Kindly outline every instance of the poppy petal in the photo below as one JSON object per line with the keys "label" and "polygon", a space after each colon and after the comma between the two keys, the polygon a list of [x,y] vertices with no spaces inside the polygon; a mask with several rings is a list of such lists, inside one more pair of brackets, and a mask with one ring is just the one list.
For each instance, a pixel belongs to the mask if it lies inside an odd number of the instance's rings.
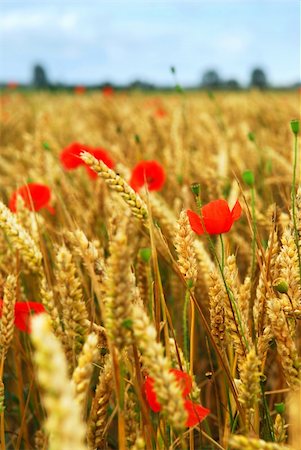
{"label": "poppy petal", "polygon": [[166,110],[162,107],[158,107],[155,111],[154,115],[155,113],[155,117],[156,116],[161,118],[167,116],[167,114]]}
{"label": "poppy petal", "polygon": [[92,169],[88,166],[86,166],[86,170],[88,174],[88,176],[92,179],[96,179],[98,178],[98,174]]}
{"label": "poppy petal", "polygon": [[199,404],[195,403],[190,400],[185,400],[184,406],[188,414],[188,417],[186,422],[186,426],[188,427],[192,427],[196,425],[206,418],[209,414],[210,410],[206,408]]}
{"label": "poppy petal", "polygon": [[178,369],[171,369],[170,372],[172,372],[176,378],[177,382],[181,389],[183,397],[186,397],[190,392],[192,388],[192,379],[190,375],[189,374]]}
{"label": "poppy petal", "polygon": [[113,161],[108,154],[106,150],[99,148],[93,148],[90,153],[98,160],[100,160],[104,162],[109,168],[113,168],[114,167],[114,163]]}
{"label": "poppy petal", "polygon": [[240,204],[238,200],[237,200],[232,210],[231,209],[231,214],[233,221],[233,222],[238,220],[240,218],[242,211],[241,205]]}
{"label": "poppy petal", "polygon": [[[190,375],[178,369],[170,369],[170,373],[174,375],[177,383],[181,390],[184,399],[190,392],[192,387],[192,379]],[[150,407],[154,412],[158,412],[161,410],[161,406],[157,399],[156,393],[154,389],[154,379],[148,376],[145,381],[144,386],[144,390],[148,403]]]}
{"label": "poppy petal", "polygon": [[161,410],[161,406],[157,400],[157,397],[154,388],[154,382],[153,378],[149,377],[147,377],[144,384],[144,390],[146,397],[148,403],[150,407],[154,412],[158,412]]}
{"label": "poppy petal", "polygon": [[[101,160],[104,164],[111,169],[113,168],[115,164],[108,154],[106,150],[99,148],[89,149],[89,153],[91,153],[97,160]],[[97,179],[98,176],[97,173],[88,166],[86,166],[86,169],[88,174],[91,179]]]}
{"label": "poppy petal", "polygon": [[30,320],[31,312],[33,311],[36,313],[40,313],[45,312],[45,309],[43,305],[39,303],[33,302],[16,302],[15,307],[15,323],[16,327],[22,331],[29,333],[31,332],[29,318]]}
{"label": "poppy petal", "polygon": [[134,167],[129,184],[135,190],[139,190],[146,182],[149,191],[157,191],[161,190],[165,182],[166,177],[164,169],[157,161],[141,161]]}
{"label": "poppy petal", "polygon": [[51,205],[47,205],[46,204],[45,209],[47,209],[51,215],[55,215],[56,213],[55,207],[54,209]]}
{"label": "poppy petal", "polygon": [[14,322],[16,327],[21,331],[29,333],[29,324],[28,313],[16,313],[15,316]]}
{"label": "poppy petal", "polygon": [[28,202],[27,206],[30,207],[32,202],[35,210],[36,211],[37,211],[46,206],[47,204],[50,200],[51,196],[51,192],[48,186],[34,183],[31,183],[24,187],[24,188]]}
{"label": "poppy petal", "polygon": [[202,212],[205,228],[208,233],[212,235],[224,233],[228,232],[231,228],[233,221],[228,204],[225,200],[221,199],[209,203],[202,208]]}
{"label": "poppy petal", "polygon": [[194,212],[190,210],[187,210],[187,214],[189,219],[190,225],[193,231],[198,234],[200,235],[204,234],[204,231],[200,216]]}
{"label": "poppy petal", "polygon": [[74,142],[62,150],[61,154],[60,155],[60,160],[63,167],[67,170],[72,170],[84,164],[80,157],[80,153],[83,151],[88,151],[88,153],[91,149],[87,145],[81,144],[77,142]]}
{"label": "poppy petal", "polygon": [[26,302],[30,309],[30,311],[34,311],[36,313],[40,313],[45,312],[45,308],[43,304],[35,302]]}
{"label": "poppy petal", "polygon": [[107,86],[103,88],[102,91],[103,95],[107,97],[111,97],[114,93],[114,91],[113,87],[109,86]]}
{"label": "poppy petal", "polygon": [[11,196],[9,202],[9,208],[12,212],[16,213],[17,197],[17,192],[14,192]]}
{"label": "poppy petal", "polygon": [[38,211],[43,208],[46,207],[51,197],[51,191],[48,186],[36,183],[29,183],[26,185],[22,186],[13,193],[10,199],[9,203],[9,207],[11,211],[16,212],[17,208],[17,197],[20,196],[24,201],[26,207],[31,210]]}
{"label": "poppy petal", "polygon": [[86,92],[86,87],[84,86],[78,85],[80,86],[77,86],[74,88],[74,92],[79,95],[80,94],[82,94]]}

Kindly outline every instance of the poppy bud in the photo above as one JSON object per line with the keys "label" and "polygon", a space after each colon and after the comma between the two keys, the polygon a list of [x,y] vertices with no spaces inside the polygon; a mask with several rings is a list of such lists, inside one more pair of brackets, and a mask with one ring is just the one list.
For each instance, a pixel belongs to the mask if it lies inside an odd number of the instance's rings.
{"label": "poppy bud", "polygon": [[299,133],[300,127],[300,121],[297,119],[295,119],[290,122],[292,132],[296,135],[300,134]]}
{"label": "poppy bud", "polygon": [[200,195],[200,183],[193,183],[191,186],[191,190],[196,197],[199,197]]}
{"label": "poppy bud", "polygon": [[249,132],[247,136],[248,136],[248,138],[251,142],[255,142],[255,134],[253,132]]}
{"label": "poppy bud", "polygon": [[278,284],[273,286],[273,287],[276,291],[280,293],[285,294],[288,292],[288,286],[287,282],[282,280]]}
{"label": "poppy bud", "polygon": [[278,414],[283,414],[285,410],[285,405],[282,401],[281,403],[275,403],[275,409]]}
{"label": "poppy bud", "polygon": [[245,183],[249,186],[251,187],[253,186],[255,181],[253,172],[249,170],[247,170],[242,174],[242,178]]}
{"label": "poppy bud", "polygon": [[151,249],[149,248],[142,248],[141,250],[140,248],[139,255],[140,257],[144,263],[148,263],[151,257]]}
{"label": "poppy bud", "polygon": [[182,174],[178,174],[177,176],[177,180],[180,186],[183,185],[183,175]]}

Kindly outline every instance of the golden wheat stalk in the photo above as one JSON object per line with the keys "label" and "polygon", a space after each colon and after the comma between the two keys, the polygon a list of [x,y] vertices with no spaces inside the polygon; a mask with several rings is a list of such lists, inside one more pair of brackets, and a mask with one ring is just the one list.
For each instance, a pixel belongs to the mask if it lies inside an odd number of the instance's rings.
{"label": "golden wheat stalk", "polygon": [[112,394],[114,384],[112,366],[112,361],[110,357],[107,357],[103,368],[99,376],[95,394],[93,398],[88,421],[88,431],[87,436],[90,449],[98,448],[104,445],[105,433],[107,432],[108,416],[108,409],[110,398]]}
{"label": "golden wheat stalk", "polygon": [[2,363],[3,364],[5,358],[13,338],[14,332],[15,306],[16,298],[16,294],[17,278],[13,275],[9,275],[6,280],[4,291],[3,301],[1,322],[0,333],[0,343]]}
{"label": "golden wheat stalk", "polygon": [[144,202],[140,197],[126,182],[123,178],[116,174],[113,170],[108,168],[101,160],[97,160],[94,156],[87,152],[82,152],[80,156],[83,161],[101,177],[102,177],[111,189],[119,193],[131,209],[133,215],[140,219],[145,220],[148,216],[146,204]]}
{"label": "golden wheat stalk", "polygon": [[262,440],[243,436],[244,435],[233,435],[230,439],[230,449],[233,450],[295,450],[290,447],[286,446],[276,443],[270,442],[266,442]]}
{"label": "golden wheat stalk", "polygon": [[261,362],[256,354],[254,347],[252,347],[249,351],[244,362],[242,364],[240,370],[240,377],[241,383],[239,386],[239,400],[246,410],[247,424],[247,430],[253,425],[254,415],[255,409],[259,401],[260,397],[261,388],[260,387],[260,378],[261,374],[260,369],[260,362]]}
{"label": "golden wheat stalk", "polygon": [[144,366],[147,372],[154,380],[154,387],[158,400],[162,407],[162,411],[166,414],[167,419],[171,425],[176,430],[183,430],[187,418],[187,414],[184,408],[183,399],[179,388],[172,373],[170,372],[171,364],[169,360],[164,355],[164,349],[161,343],[156,341],[156,332],[155,328],[151,323],[144,309],[138,305],[133,306],[133,333],[136,344],[141,353]]}
{"label": "golden wheat stalk", "polygon": [[301,379],[300,378],[300,373],[301,363],[296,346],[286,319],[280,300],[276,298],[271,298],[268,303],[268,315],[271,323],[271,327],[277,344],[277,349],[283,369],[287,383],[294,388],[300,386]]}
{"label": "golden wheat stalk", "polygon": [[177,223],[177,232],[175,236],[174,244],[177,251],[178,257],[178,264],[181,272],[184,276],[184,278],[194,286],[197,279],[197,262],[195,253],[193,233],[191,229],[186,211],[181,211],[180,216]]}
{"label": "golden wheat stalk", "polygon": [[107,332],[115,346],[121,350],[124,346],[128,346],[132,340],[132,336],[130,326],[132,319],[132,304],[134,296],[134,290],[133,279],[130,267],[130,248],[127,243],[126,226],[127,221],[121,221],[120,226],[112,237],[109,248],[110,255],[107,261],[106,274],[106,278],[104,282],[105,299],[105,325]]}
{"label": "golden wheat stalk", "polygon": [[84,300],[80,281],[77,275],[76,267],[72,259],[71,253],[65,246],[61,246],[57,252],[56,263],[57,270],[56,271],[57,285],[56,287],[62,307],[62,319],[64,327],[64,333],[66,336],[66,345],[68,349],[68,359],[73,366],[74,366],[75,361],[82,348],[89,331],[87,326],[88,314]]}
{"label": "golden wheat stalk", "polygon": [[75,387],[76,399],[80,406],[83,411],[88,389],[93,369],[93,363],[97,362],[99,358],[98,343],[98,336],[94,333],[92,333],[87,336],[87,338],[78,359],[78,363],[72,375],[72,381]]}
{"label": "golden wheat stalk", "polygon": [[17,250],[19,250],[21,257],[28,266],[33,272],[38,272],[41,270],[42,260],[42,255],[39,249],[34,241],[26,230],[18,223],[15,215],[0,201],[0,228],[2,228]]}
{"label": "golden wheat stalk", "polygon": [[81,418],[80,407],[76,401],[76,397],[73,385],[68,377],[67,364],[61,344],[51,331],[49,320],[45,314],[39,314],[32,319],[32,332],[31,337],[35,347],[34,360],[36,365],[38,381],[43,391],[42,401],[47,413],[47,418],[45,422],[45,428],[49,435],[49,450],[56,450],[60,449],[69,450],[87,450],[85,443],[85,426]]}

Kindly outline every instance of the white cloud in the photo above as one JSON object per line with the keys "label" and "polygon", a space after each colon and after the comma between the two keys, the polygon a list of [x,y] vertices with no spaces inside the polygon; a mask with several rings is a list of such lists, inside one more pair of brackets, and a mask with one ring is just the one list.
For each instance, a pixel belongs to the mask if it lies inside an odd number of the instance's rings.
{"label": "white cloud", "polygon": [[78,25],[79,19],[78,15],[74,13],[67,13],[65,14],[59,18],[58,23],[59,27],[63,30],[70,31],[74,31]]}
{"label": "white cloud", "polygon": [[44,14],[39,12],[34,13],[18,12],[12,12],[10,13],[2,14],[0,18],[0,27],[2,32],[6,32],[15,31],[22,29],[23,30],[30,29],[35,29],[43,27],[45,23],[46,18]]}
{"label": "white cloud", "polygon": [[237,34],[229,34],[221,36],[215,41],[215,47],[220,51],[228,55],[235,56],[239,56],[248,50],[251,44],[252,40],[251,35],[245,33],[241,33]]}
{"label": "white cloud", "polygon": [[74,31],[78,22],[78,16],[74,13],[66,13],[62,14],[58,11],[54,12],[46,9],[38,12],[33,10],[25,11],[19,10],[3,13],[0,15],[0,28],[2,33],[45,30],[50,29],[58,29],[64,31]]}

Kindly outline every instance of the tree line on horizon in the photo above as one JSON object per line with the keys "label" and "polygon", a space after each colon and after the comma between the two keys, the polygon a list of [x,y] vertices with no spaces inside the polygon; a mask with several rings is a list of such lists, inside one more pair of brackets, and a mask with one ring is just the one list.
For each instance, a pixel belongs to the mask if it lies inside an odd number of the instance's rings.
{"label": "tree line on horizon", "polygon": [[[251,71],[248,85],[243,85],[237,80],[233,78],[225,80],[219,74],[217,70],[212,69],[206,70],[203,74],[199,84],[188,88],[190,90],[196,89],[217,90],[221,89],[232,90],[238,90],[252,88],[256,88],[262,90],[272,88],[294,88],[300,86],[300,83],[296,83],[288,86],[275,86],[271,85],[263,68],[257,67]],[[33,68],[32,80],[30,84],[22,84],[22,87],[34,88],[36,89],[67,90],[76,88],[77,85],[73,85],[60,82],[54,83],[50,82],[45,68],[41,64],[36,64]],[[171,86],[157,85],[153,83],[146,82],[142,80],[134,80],[133,82],[123,85],[116,84],[109,81],[93,85],[83,85],[84,88],[89,89],[95,89],[111,87],[117,90],[137,89],[144,90],[170,90],[175,89]],[[175,75],[175,68],[171,66],[171,72]],[[8,83],[0,83],[0,87],[5,87]],[[181,89],[180,85],[176,85],[176,88]]]}

